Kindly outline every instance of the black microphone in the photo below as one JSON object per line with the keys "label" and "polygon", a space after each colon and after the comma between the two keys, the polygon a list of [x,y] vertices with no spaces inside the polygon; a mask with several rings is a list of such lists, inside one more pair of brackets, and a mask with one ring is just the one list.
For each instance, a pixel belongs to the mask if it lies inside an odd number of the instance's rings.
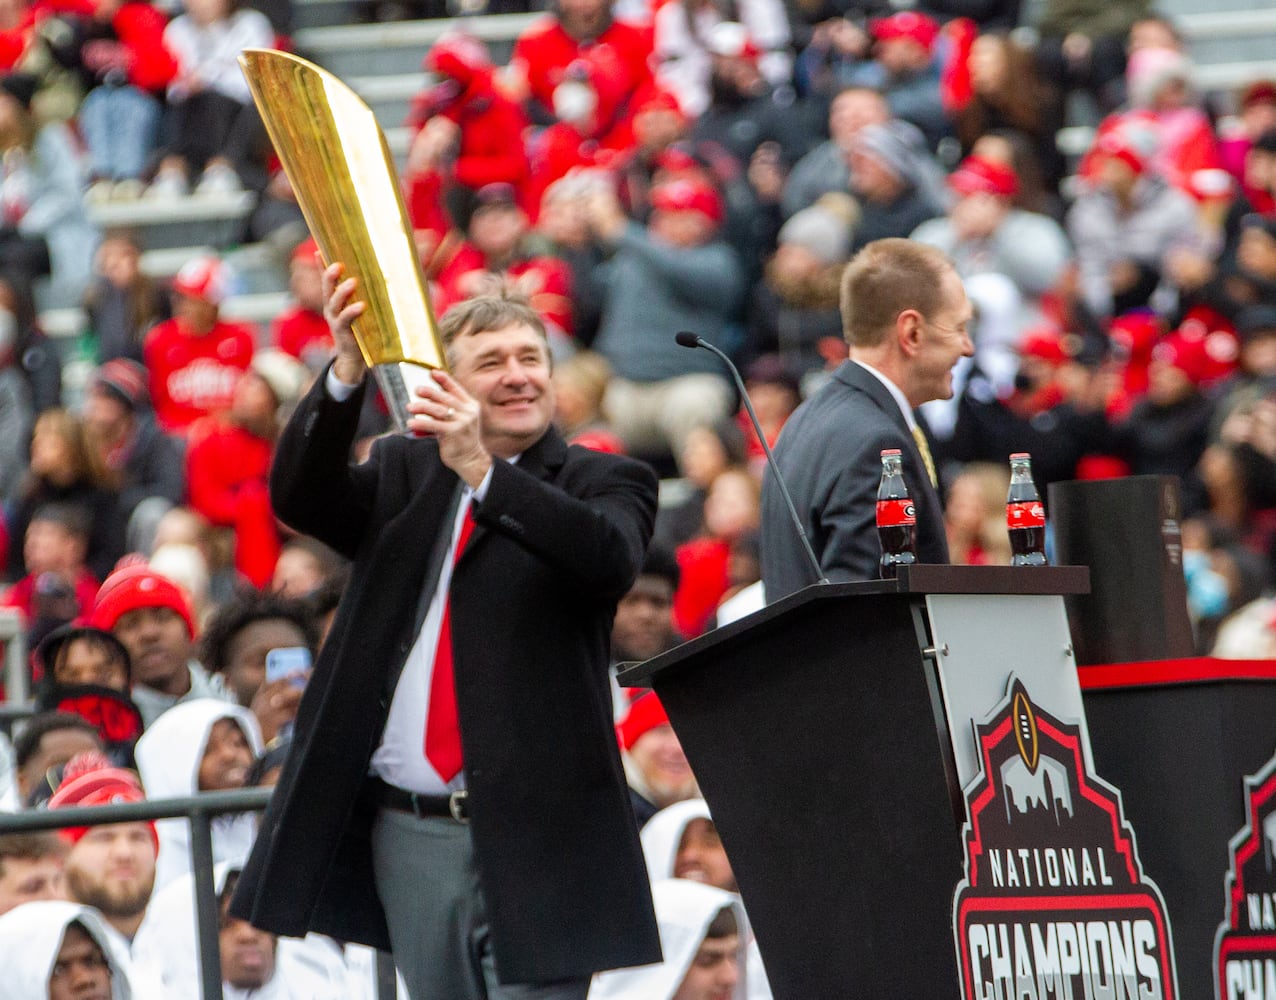
{"label": "black microphone", "polygon": [[738,368],[724,352],[699,336],[689,331],[681,331],[675,334],[675,342],[680,346],[693,349],[702,348],[716,355],[731,373],[762,446],[771,472],[784,500],[816,581],[820,583],[829,583],[820,566],[798,514],[790,493],[779,470],[773,454],[750,399]]}

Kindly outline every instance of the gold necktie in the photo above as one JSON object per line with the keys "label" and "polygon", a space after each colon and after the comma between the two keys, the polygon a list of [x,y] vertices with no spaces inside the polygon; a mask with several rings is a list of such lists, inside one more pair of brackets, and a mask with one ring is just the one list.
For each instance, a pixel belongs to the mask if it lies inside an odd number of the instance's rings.
{"label": "gold necktie", "polygon": [[912,430],[912,435],[923,461],[929,478],[933,487],[938,488],[938,481],[936,471],[926,437],[920,426],[913,425]]}

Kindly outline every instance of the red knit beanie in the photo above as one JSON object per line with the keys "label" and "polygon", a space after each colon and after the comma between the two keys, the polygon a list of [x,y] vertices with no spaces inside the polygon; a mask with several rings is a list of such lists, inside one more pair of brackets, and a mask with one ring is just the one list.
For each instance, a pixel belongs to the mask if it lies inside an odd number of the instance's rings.
{"label": "red knit beanie", "polygon": [[147,565],[132,565],[110,574],[99,590],[89,622],[92,626],[109,631],[113,630],[120,617],[130,611],[145,608],[169,608],[181,616],[191,637],[195,635],[194,619],[190,603],[184,591],[176,583],[154,571]]}
{"label": "red knit beanie", "polygon": [[641,696],[632,703],[629,711],[624,720],[617,728],[622,748],[628,751],[645,734],[656,727],[669,724],[669,719],[657,696],[653,692]]}

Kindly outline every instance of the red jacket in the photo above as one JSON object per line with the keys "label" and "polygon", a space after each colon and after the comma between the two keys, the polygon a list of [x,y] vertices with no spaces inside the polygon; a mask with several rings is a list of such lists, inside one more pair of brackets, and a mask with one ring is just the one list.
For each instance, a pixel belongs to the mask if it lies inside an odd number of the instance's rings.
{"label": "red jacket", "polygon": [[628,102],[633,94],[653,79],[649,62],[652,52],[652,38],[650,30],[621,21],[613,21],[596,39],[582,42],[571,37],[555,18],[549,17],[526,30],[515,43],[511,61],[517,61],[525,68],[531,97],[552,111],[554,90],[563,79],[567,66],[580,59],[590,67],[590,81],[598,96],[597,116],[600,132],[606,132],[632,117]]}
{"label": "red jacket", "polygon": [[534,203],[527,200],[526,187],[531,175],[523,137],[530,124],[522,108],[496,89],[491,69],[472,69],[473,75],[460,94],[440,107],[431,107],[437,88],[420,95],[415,101],[407,122],[414,130],[414,136],[432,117],[441,116],[460,126],[460,147],[448,178],[436,171],[419,172],[405,177],[406,199],[414,229],[427,229],[440,237],[448,229],[448,222],[442,201],[445,182],[450,179],[475,190],[489,183],[506,182],[514,185],[524,209],[533,215]]}
{"label": "red jacket", "polygon": [[246,326],[218,321],[208,335],[198,336],[188,333],[176,318],[157,324],[146,336],[143,346],[143,361],[150,374],[150,391],[156,416],[162,428],[169,432],[185,432],[197,418],[228,409],[238,380],[251,362],[255,340],[253,332]]}
{"label": "red jacket", "polygon": [[269,584],[279,555],[280,541],[268,495],[267,484],[274,444],[236,425],[210,417],[191,426],[186,459],[189,505],[215,525],[235,528],[235,567],[255,586],[260,588]]}
{"label": "red jacket", "polygon": [[272,326],[272,341],[278,349],[308,364],[311,358],[320,357],[327,358],[334,352],[334,345],[330,330],[322,315],[295,305],[277,317]]}
{"label": "red jacket", "polygon": [[[13,585],[0,601],[0,607],[9,607],[19,609],[27,623],[31,623],[35,615],[35,587],[38,574],[28,574]],[[78,609],[77,615],[86,613],[93,607],[100,584],[96,577],[86,568],[81,568],[75,579],[74,590]]]}
{"label": "red jacket", "polygon": [[129,52],[128,79],[135,87],[147,91],[161,91],[172,81],[178,70],[177,62],[162,40],[167,18],[159,10],[148,3],[133,0],[122,5],[112,19],[111,25],[120,43]]}
{"label": "red jacket", "polygon": [[[555,327],[568,336],[575,334],[571,298],[571,271],[564,261],[549,256],[536,256],[518,260],[501,273],[519,285],[532,306],[548,326]],[[486,260],[479,250],[465,242],[446,264],[438,276],[433,304],[437,315],[441,316],[453,305],[467,298],[463,278],[472,272],[489,270]]]}

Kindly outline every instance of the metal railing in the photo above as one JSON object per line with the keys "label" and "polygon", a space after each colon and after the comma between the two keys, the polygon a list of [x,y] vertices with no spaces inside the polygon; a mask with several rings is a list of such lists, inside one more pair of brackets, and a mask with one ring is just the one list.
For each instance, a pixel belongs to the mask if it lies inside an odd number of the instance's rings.
{"label": "metal railing", "polygon": [[219,815],[263,810],[269,801],[272,790],[254,788],[204,793],[193,796],[111,805],[46,809],[0,815],[0,834],[54,830],[61,828],[139,822],[176,818],[189,819],[191,833],[191,857],[194,880],[202,1000],[223,1000],[219,936],[220,913],[213,876],[212,819]]}

